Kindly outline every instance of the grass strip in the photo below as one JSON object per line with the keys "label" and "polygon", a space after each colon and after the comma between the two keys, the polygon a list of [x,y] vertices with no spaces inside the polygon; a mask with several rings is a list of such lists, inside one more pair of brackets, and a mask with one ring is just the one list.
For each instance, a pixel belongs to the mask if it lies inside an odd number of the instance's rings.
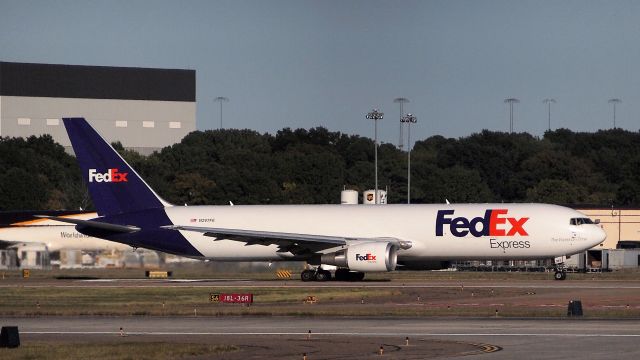
{"label": "grass strip", "polygon": [[0,348],[0,358],[4,360],[25,359],[42,359],[55,360],[72,359],[135,360],[157,360],[186,359],[197,357],[216,355],[240,350],[235,346],[225,345],[178,343],[150,342],[128,342],[96,343],[30,342],[13,349],[6,349]]}

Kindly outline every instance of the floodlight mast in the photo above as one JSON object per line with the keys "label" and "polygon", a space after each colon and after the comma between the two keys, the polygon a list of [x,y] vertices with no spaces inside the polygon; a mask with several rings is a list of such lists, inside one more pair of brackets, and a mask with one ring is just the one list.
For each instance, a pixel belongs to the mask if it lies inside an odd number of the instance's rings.
{"label": "floodlight mast", "polygon": [[[394,103],[399,103],[400,113],[399,118],[402,120],[403,116],[405,115],[403,111],[403,104],[406,103],[410,103],[409,99],[402,97],[398,97],[393,100]],[[400,121],[399,136],[399,140],[398,147],[402,152],[403,146],[404,137],[403,134],[403,123]]]}
{"label": "floodlight mast", "polygon": [[411,175],[411,151],[412,145],[411,147],[410,131],[412,123],[417,123],[417,117],[409,113],[401,119],[401,123],[407,123],[408,136],[407,145],[407,163],[408,167],[407,176],[407,204],[410,204],[410,197],[411,187],[410,183]]}
{"label": "floodlight mast", "polygon": [[504,100],[504,102],[509,104],[509,118],[510,122],[509,133],[513,133],[514,125],[513,116],[514,112],[513,111],[513,104],[521,102],[516,98],[508,98]]}
{"label": "floodlight mast", "polygon": [[547,104],[548,110],[548,131],[551,131],[551,105],[552,103],[556,103],[556,100],[552,98],[547,98],[543,100],[543,103]]}
{"label": "floodlight mast", "polygon": [[617,104],[622,102],[622,100],[618,98],[611,98],[613,99],[609,99],[608,102],[609,103],[613,105],[613,128],[616,129],[616,106]]}
{"label": "floodlight mast", "polygon": [[379,204],[378,195],[378,168],[377,161],[378,163],[377,157],[378,159],[377,152],[378,147],[377,136],[377,121],[383,119],[384,113],[378,111],[378,109],[374,109],[366,115],[366,119],[374,120],[374,140],[375,174],[375,204]]}
{"label": "floodlight mast", "polygon": [[220,96],[213,99],[214,102],[219,102],[220,104],[220,125],[219,129],[222,129],[223,127],[222,107],[223,102],[229,102],[229,99],[225,97]]}

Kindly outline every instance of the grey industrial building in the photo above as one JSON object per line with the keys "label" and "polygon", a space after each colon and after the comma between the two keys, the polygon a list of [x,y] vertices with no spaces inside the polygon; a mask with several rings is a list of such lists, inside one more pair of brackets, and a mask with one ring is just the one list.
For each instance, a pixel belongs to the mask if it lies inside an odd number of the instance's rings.
{"label": "grey industrial building", "polygon": [[0,62],[0,137],[27,137],[33,135],[50,134],[55,141],[70,149],[70,143],[61,120],[64,117],[84,117],[110,142],[119,141],[127,148],[146,154],[178,142],[187,134],[196,129],[196,89],[195,70],[43,64]]}

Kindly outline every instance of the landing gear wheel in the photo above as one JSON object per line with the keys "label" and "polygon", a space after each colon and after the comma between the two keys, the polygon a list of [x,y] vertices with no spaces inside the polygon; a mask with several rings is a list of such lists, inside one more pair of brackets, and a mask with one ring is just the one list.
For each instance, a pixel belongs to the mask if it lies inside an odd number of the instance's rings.
{"label": "landing gear wheel", "polygon": [[331,274],[329,271],[325,270],[318,270],[317,274],[316,275],[316,280],[319,281],[327,281],[331,279]]}
{"label": "landing gear wheel", "polygon": [[350,271],[349,269],[341,268],[342,269],[337,269],[335,272],[335,280],[340,281],[361,281],[365,278],[365,273],[363,272]]}
{"label": "landing gear wheel", "polygon": [[554,275],[554,279],[557,280],[565,280],[566,278],[566,272],[564,271],[556,271]]}
{"label": "landing gear wheel", "polygon": [[342,269],[338,269],[335,271],[335,275],[334,277],[336,281],[348,281],[349,279],[349,271],[348,269],[340,268]]}
{"label": "landing gear wheel", "polygon": [[316,280],[316,272],[312,270],[303,270],[301,274],[301,280],[304,282],[312,281]]}
{"label": "landing gear wheel", "polygon": [[565,280],[567,275],[566,273],[566,269],[565,262],[567,257],[565,256],[559,256],[554,259],[555,261],[555,269],[554,279],[557,280]]}
{"label": "landing gear wheel", "polygon": [[349,275],[349,280],[352,281],[361,281],[364,279],[365,275],[365,273],[363,272],[350,272]]}

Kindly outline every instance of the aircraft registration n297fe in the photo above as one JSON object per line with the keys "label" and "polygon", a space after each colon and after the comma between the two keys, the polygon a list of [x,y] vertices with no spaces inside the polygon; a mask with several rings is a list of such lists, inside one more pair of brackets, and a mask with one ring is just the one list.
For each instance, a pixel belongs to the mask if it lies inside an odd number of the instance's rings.
{"label": "aircraft registration n297fe", "polygon": [[[435,204],[413,205],[286,205],[208,206],[174,206],[160,198],[106,141],[82,118],[64,118],[63,120],[98,215],[95,219],[85,220],[51,217],[56,220],[76,224],[76,229],[83,234],[130,245],[198,259],[221,261],[305,261],[317,268],[301,272],[301,280],[329,280],[332,275],[320,265],[332,265],[338,267],[334,275],[337,280],[361,280],[366,272],[393,271],[398,266],[425,268],[451,260],[514,259],[541,259],[572,255],[603,242],[606,236],[602,228],[578,211],[560,206],[541,204]],[[558,266],[555,279],[564,279],[566,275],[562,266]]]}

